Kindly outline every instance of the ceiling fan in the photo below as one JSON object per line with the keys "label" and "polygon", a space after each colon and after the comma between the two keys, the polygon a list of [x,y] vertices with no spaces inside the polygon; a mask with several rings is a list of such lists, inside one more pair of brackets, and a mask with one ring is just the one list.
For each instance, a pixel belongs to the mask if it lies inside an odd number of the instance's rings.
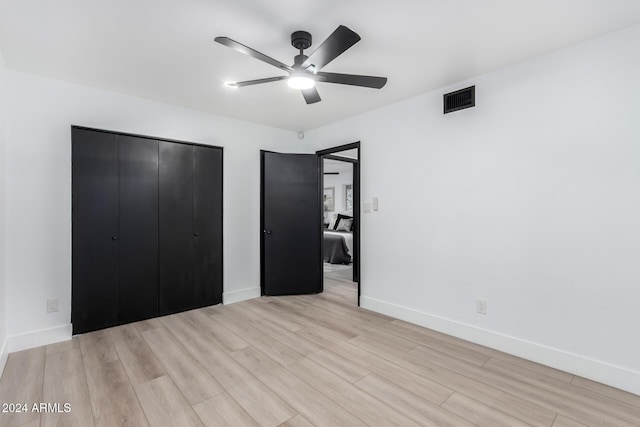
{"label": "ceiling fan", "polygon": [[387,77],[381,77],[322,72],[320,70],[360,40],[360,36],[346,26],[341,25],[308,57],[303,51],[312,45],[312,35],[305,31],[296,31],[291,34],[291,43],[300,53],[295,56],[293,65],[289,66],[227,37],[216,37],[215,41],[225,46],[274,66],[288,73],[288,76],[279,76],[247,81],[224,83],[228,86],[235,88],[283,80],[287,80],[288,85],[295,89],[300,89],[307,104],[312,104],[320,101],[321,99],[315,86],[316,82],[333,83],[380,89],[387,83]]}

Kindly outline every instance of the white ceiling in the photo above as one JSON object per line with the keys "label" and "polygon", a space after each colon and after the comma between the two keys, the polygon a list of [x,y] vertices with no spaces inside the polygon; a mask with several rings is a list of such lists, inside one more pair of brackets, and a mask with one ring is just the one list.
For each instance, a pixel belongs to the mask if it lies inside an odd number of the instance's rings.
{"label": "white ceiling", "polygon": [[[356,114],[423,93],[640,22],[640,0],[327,0],[323,1],[299,0],[121,0],[99,1],[75,0],[0,0],[0,49],[10,68],[292,130],[308,130]],[[321,83],[317,84],[323,102],[306,106],[300,93],[289,88],[284,81],[236,89],[224,88],[223,82],[283,75],[280,70],[213,42],[214,36],[227,36],[290,65],[296,52],[288,40],[292,31],[302,29],[313,33],[315,48],[341,23],[360,33],[361,41],[326,67],[325,71],[386,76],[390,79],[385,88],[378,90]]]}

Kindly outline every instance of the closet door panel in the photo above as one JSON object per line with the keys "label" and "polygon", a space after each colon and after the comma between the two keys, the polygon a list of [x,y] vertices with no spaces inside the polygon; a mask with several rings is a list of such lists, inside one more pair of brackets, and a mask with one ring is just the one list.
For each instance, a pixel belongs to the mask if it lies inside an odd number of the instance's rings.
{"label": "closet door panel", "polygon": [[194,242],[194,261],[193,265],[194,279],[193,287],[197,306],[203,306],[222,303],[222,178],[222,149],[194,146],[193,190],[194,194],[193,202],[194,210],[193,216]]}
{"label": "closet door panel", "polygon": [[126,323],[146,319],[158,315],[158,140],[120,135],[119,140],[119,248],[119,287],[118,310],[119,323]]}
{"label": "closet door panel", "polygon": [[74,334],[108,327],[117,324],[118,239],[118,147],[116,135],[102,132],[73,128],[72,133],[72,321]]}
{"label": "closet door panel", "polygon": [[159,263],[160,267],[159,284],[159,315],[168,314],[192,308],[196,302],[193,290],[193,229],[192,225],[193,209],[193,147],[188,145],[159,141]]}

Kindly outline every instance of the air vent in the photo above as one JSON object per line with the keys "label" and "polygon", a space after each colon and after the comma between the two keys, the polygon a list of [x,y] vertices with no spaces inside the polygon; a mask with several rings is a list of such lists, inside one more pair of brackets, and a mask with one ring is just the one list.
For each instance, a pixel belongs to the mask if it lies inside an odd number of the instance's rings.
{"label": "air vent", "polygon": [[453,92],[445,94],[444,97],[444,114],[476,106],[475,105],[475,85],[467,88]]}

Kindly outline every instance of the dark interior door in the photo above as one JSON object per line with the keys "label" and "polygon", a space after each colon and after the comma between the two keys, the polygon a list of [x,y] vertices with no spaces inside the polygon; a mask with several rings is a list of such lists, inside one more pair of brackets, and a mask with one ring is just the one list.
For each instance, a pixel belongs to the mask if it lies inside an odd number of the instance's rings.
{"label": "dark interior door", "polygon": [[194,234],[192,222],[193,216],[193,147],[189,145],[159,141],[159,262],[160,266],[159,285],[159,315],[167,314],[185,310],[193,307],[196,301],[193,290],[193,268]]}
{"label": "dark interior door", "polygon": [[152,139],[119,135],[119,254],[118,311],[119,323],[127,323],[153,317],[158,315],[158,141]]}
{"label": "dark interior door", "polygon": [[261,280],[262,293],[266,295],[284,295],[318,293],[322,291],[321,234],[322,223],[320,214],[319,173],[318,156],[311,154],[284,154],[261,151],[261,159],[262,209]]}
{"label": "dark interior door", "polygon": [[222,149],[198,146],[193,146],[193,217],[194,249],[193,274],[193,288],[197,305],[202,306],[217,304],[222,302],[222,204]]}
{"label": "dark interior door", "polygon": [[73,128],[72,133],[72,320],[74,334],[109,327],[118,323],[117,303],[118,297],[118,147],[116,135],[102,132]]}

